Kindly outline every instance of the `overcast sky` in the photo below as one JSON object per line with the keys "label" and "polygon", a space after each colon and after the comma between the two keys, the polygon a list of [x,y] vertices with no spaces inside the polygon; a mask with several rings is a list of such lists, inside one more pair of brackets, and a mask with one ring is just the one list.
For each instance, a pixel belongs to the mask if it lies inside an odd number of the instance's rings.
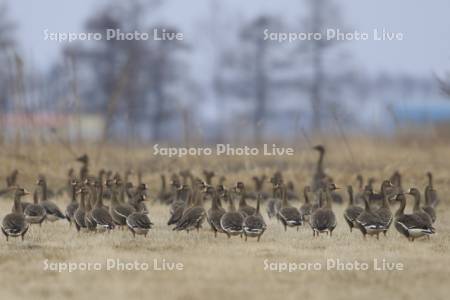
{"label": "overcast sky", "polygon": [[[365,41],[349,42],[348,46],[363,69],[373,73],[384,71],[399,73],[408,73],[425,76],[445,70],[450,70],[450,1],[444,0],[423,1],[419,0],[380,0],[374,1],[344,0],[339,2],[342,6],[342,12],[347,24],[356,30],[370,32],[375,28],[404,33],[404,41]],[[10,15],[18,24],[19,43],[26,58],[32,61],[38,67],[48,66],[57,55],[61,45],[55,42],[45,41],[43,31],[47,29],[57,32],[73,31],[78,32],[82,30],[84,20],[104,1],[92,0],[63,1],[58,0],[9,0]],[[197,39],[202,37],[199,24],[208,18],[210,0],[187,1],[183,0],[166,0],[163,6],[152,16],[169,23],[179,25],[186,34],[186,40],[195,45]],[[274,0],[270,1],[250,0],[219,1],[226,14],[234,16],[229,20],[244,19],[263,13],[281,16],[286,20],[294,24],[300,15],[305,11],[301,0]]]}

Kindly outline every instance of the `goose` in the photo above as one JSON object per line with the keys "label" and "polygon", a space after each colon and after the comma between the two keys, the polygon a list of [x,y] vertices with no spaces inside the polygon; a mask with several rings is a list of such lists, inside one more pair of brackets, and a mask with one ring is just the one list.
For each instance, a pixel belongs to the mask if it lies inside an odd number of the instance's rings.
{"label": "goose", "polygon": [[377,239],[379,239],[379,234],[387,229],[386,224],[376,212],[373,212],[371,207],[369,203],[369,197],[368,193],[364,194],[364,199],[365,207],[363,212],[357,217],[356,222],[357,227],[358,227],[363,235],[364,239],[366,238],[366,235],[376,235]]}
{"label": "goose", "polygon": [[429,206],[433,208],[437,206],[438,205],[440,201],[437,193],[433,185],[433,176],[431,172],[427,172],[428,182],[428,184],[425,189],[425,198],[428,202],[427,206]]}
{"label": "goose", "polygon": [[295,190],[294,183],[292,181],[288,181],[286,185],[286,196],[288,200],[298,200],[297,192]]}
{"label": "goose", "polygon": [[46,220],[53,222],[61,219],[65,219],[64,215],[56,204],[50,200],[48,200],[48,190],[47,183],[45,177],[41,175],[38,180],[37,183],[38,187],[40,187],[41,191],[40,205],[46,210]]}
{"label": "goose", "polygon": [[300,226],[302,225],[302,219],[300,213],[298,209],[290,205],[287,200],[286,189],[285,185],[281,187],[282,195],[282,203],[280,208],[278,212],[278,218],[284,226],[284,230],[287,231],[287,227],[296,227],[298,232]]}
{"label": "goose", "polygon": [[126,226],[126,220],[128,216],[136,211],[135,208],[127,203],[123,203],[119,202],[117,188],[116,189],[112,188],[110,188],[111,196],[110,214],[113,220],[114,224],[118,225],[119,226]]}
{"label": "goose", "polygon": [[198,191],[194,195],[193,202],[191,206],[185,209],[182,216],[173,229],[175,231],[179,231],[186,230],[188,234],[190,230],[196,229],[198,232],[206,217],[206,212],[203,206],[203,198]]}
{"label": "goose", "polygon": [[77,201],[78,187],[79,184],[77,180],[72,180],[70,188],[71,188],[71,201],[67,206],[65,212],[65,216],[68,221],[71,226],[73,221],[75,211],[78,209],[79,205]]}
{"label": "goose", "polygon": [[79,172],[79,176],[82,181],[86,180],[89,174],[89,158],[87,154],[83,154],[83,155],[77,158],[76,161],[81,163],[82,165]]}
{"label": "goose", "polygon": [[356,225],[356,220],[361,213],[363,212],[363,208],[360,207],[354,204],[353,189],[351,185],[350,184],[347,188],[348,193],[349,197],[349,202],[347,207],[345,211],[344,212],[344,218],[348,225],[350,229],[350,232],[352,232],[353,227],[357,226]]}
{"label": "goose", "polygon": [[256,197],[253,198],[257,198],[259,196],[261,196],[263,200],[265,200],[269,198],[270,196],[269,194],[263,191],[264,183],[267,177],[265,176],[267,175],[263,175],[259,177],[257,176],[253,176],[252,179],[253,180],[255,185],[255,189]]}
{"label": "goose", "polygon": [[272,197],[268,199],[267,203],[267,207],[266,209],[268,217],[271,218],[277,216],[277,208],[279,208],[280,196],[279,186],[278,183],[276,184],[274,184],[273,188]]}
{"label": "goose", "polygon": [[215,175],[215,172],[213,171],[203,170],[203,174],[205,178],[205,181],[207,185],[212,185],[212,179]]}
{"label": "goose", "polygon": [[383,233],[385,237],[387,232],[390,227],[393,220],[393,216],[390,208],[389,201],[389,200],[391,196],[390,194],[385,193],[383,201],[379,209],[375,211],[377,212],[376,213],[380,218],[383,223],[384,223],[385,229]]}
{"label": "goose", "polygon": [[182,185],[177,191],[177,196],[176,200],[172,202],[170,210],[170,215],[171,215],[169,220],[167,223],[169,226],[177,223],[181,218],[183,214],[183,211],[187,208],[188,202],[189,197],[190,199],[191,190],[189,186],[187,185]]}
{"label": "goose", "polygon": [[324,192],[326,201],[325,206],[319,208],[313,212],[311,216],[311,220],[310,224],[313,231],[313,236],[319,235],[320,233],[325,232],[331,236],[333,231],[337,225],[336,218],[331,206],[332,201],[330,191],[338,189],[335,184],[330,184],[329,188],[324,186],[322,194]]}
{"label": "goose", "polygon": [[214,236],[217,237],[217,233],[219,232],[223,232],[222,228],[220,224],[221,217],[227,212],[222,208],[219,194],[214,188],[210,187],[209,186],[206,192],[212,197],[212,203],[211,207],[207,212],[207,220],[211,227],[214,233]]}
{"label": "goose", "polygon": [[248,237],[255,237],[257,238],[257,242],[259,242],[261,237],[264,233],[267,227],[265,222],[264,219],[260,213],[260,203],[263,198],[264,197],[260,194],[257,198],[257,205],[256,210],[254,215],[248,216],[244,219],[243,226],[243,231],[245,238],[246,242]]}
{"label": "goose", "polygon": [[390,191],[390,198],[396,197],[394,196],[401,193],[403,193],[402,182],[402,178],[401,174],[397,169],[393,174],[389,179],[389,180],[392,184],[392,187]]}
{"label": "goose", "polygon": [[433,223],[431,216],[420,207],[420,193],[418,189],[414,188],[410,188],[407,194],[411,195],[414,197],[414,201],[413,214],[419,217],[426,225],[431,227]]}
{"label": "goose", "polygon": [[317,162],[315,174],[313,175],[312,190],[315,192],[319,190],[323,187],[324,187],[324,182],[330,177],[325,173],[324,169],[323,164],[325,153],[325,149],[323,145],[317,145],[312,148],[317,151],[318,151],[319,155],[318,162]]}
{"label": "goose", "polygon": [[392,192],[395,187],[394,186],[391,182],[390,180],[384,180],[381,185],[380,188],[380,193],[375,193],[369,188],[367,188],[368,192],[369,202],[372,206],[376,207],[376,206],[380,207],[386,196],[390,199],[392,198]]}
{"label": "goose", "polygon": [[96,191],[97,190],[92,191],[92,189],[89,189],[89,199],[85,204],[85,220],[86,226],[89,231],[96,231],[97,226],[96,222],[92,216],[93,204],[92,206],[93,201],[97,202]]}
{"label": "goose", "polygon": [[422,207],[422,209],[431,217],[433,224],[436,220],[436,213],[434,208],[430,199],[431,198],[433,198],[429,196],[432,195],[435,191],[431,189],[427,186],[425,190],[425,206]]}
{"label": "goose", "polygon": [[33,198],[33,203],[28,205],[23,211],[25,216],[26,221],[30,224],[38,224],[41,226],[46,217],[46,211],[43,206],[40,205],[37,193],[34,193]]}
{"label": "goose", "polygon": [[15,192],[14,201],[14,205],[11,213],[7,214],[2,221],[1,229],[6,238],[6,241],[8,241],[10,237],[16,237],[20,236],[23,242],[25,234],[28,230],[29,226],[23,213],[21,202],[21,197],[29,194],[29,192],[22,188],[17,188]]}
{"label": "goose", "polygon": [[102,194],[103,186],[100,181],[96,181],[96,187],[99,191],[99,194],[97,198],[90,214],[90,218],[96,223],[96,227],[98,231],[102,231],[111,230],[115,228],[114,222],[108,210],[108,208],[103,205],[103,198]]}
{"label": "goose", "polygon": [[[149,230],[152,228],[153,224],[150,220],[147,213],[137,211],[132,213],[126,218],[126,223],[129,229],[132,233],[134,238],[136,234],[141,235],[147,236]],[[138,203],[146,200],[146,195],[141,193],[137,196],[136,200]]]}
{"label": "goose", "polygon": [[7,188],[11,187],[15,187],[17,182],[17,179],[19,172],[17,169],[14,169],[6,178],[6,186]]}
{"label": "goose", "polygon": [[301,205],[300,209],[299,209],[302,220],[309,222],[312,211],[312,205],[310,202],[309,194],[311,191],[311,190],[310,186],[305,186],[304,190],[303,192],[305,201],[303,205]]}
{"label": "goose", "polygon": [[405,236],[410,241],[414,241],[414,239],[425,236],[429,236],[435,233],[435,229],[431,226],[424,223],[421,218],[414,214],[404,214],[404,210],[406,205],[406,198],[404,194],[398,194],[395,198],[396,201],[400,202],[400,206],[395,214],[395,219],[394,223],[396,228],[398,232]]}
{"label": "goose", "polygon": [[254,214],[256,210],[254,207],[250,206],[246,203],[247,194],[246,191],[245,186],[242,182],[238,182],[236,185],[236,190],[240,197],[239,206],[238,211],[245,216],[253,215]]}
{"label": "goose", "polygon": [[144,202],[140,200],[144,199],[144,201],[147,197],[147,192],[148,188],[146,184],[142,183],[138,185],[136,189],[131,196],[131,197],[128,202],[131,205],[135,208],[137,212],[142,212],[140,213],[148,214],[149,212],[147,207]]}
{"label": "goose", "polygon": [[225,194],[225,196],[229,205],[228,211],[221,217],[220,224],[223,230],[229,239],[232,236],[240,235],[242,237],[243,232],[244,216],[240,212],[236,211],[234,204],[234,199],[230,195],[228,191]]}
{"label": "goose", "polygon": [[358,183],[358,191],[354,197],[354,203],[357,204],[364,203],[364,197],[363,195],[365,190],[364,187],[364,180],[362,175],[360,174],[358,174],[356,178],[356,179]]}
{"label": "goose", "polygon": [[89,193],[89,191],[86,186],[82,186],[77,192],[80,196],[80,202],[79,206],[75,212],[73,218],[77,230],[79,233],[81,229],[86,229],[87,227],[85,216],[86,216],[86,197]]}

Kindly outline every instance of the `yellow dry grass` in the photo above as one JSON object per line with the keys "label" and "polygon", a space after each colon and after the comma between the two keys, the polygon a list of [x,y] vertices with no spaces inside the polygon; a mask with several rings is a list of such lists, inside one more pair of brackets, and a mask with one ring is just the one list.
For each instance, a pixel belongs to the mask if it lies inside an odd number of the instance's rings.
{"label": "yellow dry grass", "polygon": [[[392,227],[386,238],[363,240],[358,232],[350,233],[342,217],[343,207],[334,206],[338,219],[338,226],[332,238],[325,236],[313,238],[310,228],[304,227],[298,232],[290,228],[286,233],[275,220],[267,220],[268,229],[259,243],[252,239],[246,243],[237,236],[229,240],[223,235],[215,239],[206,226],[198,233],[175,233],[165,225],[169,214],[167,206],[150,204],[150,215],[155,226],[147,238],[141,237],[133,238],[129,232],[117,230],[109,234],[79,234],[65,222],[47,223],[41,227],[32,227],[23,242],[18,239],[0,240],[0,299],[137,299],[141,298],[156,299],[327,299],[419,299],[448,299],[449,288],[445,281],[450,275],[450,226],[448,201],[450,174],[450,153],[446,144],[431,146],[416,144],[401,145],[386,141],[371,141],[355,140],[351,143],[355,158],[353,162],[342,143],[327,144],[330,153],[326,160],[327,170],[341,187],[353,182],[357,172],[377,178],[377,184],[398,168],[404,175],[404,187],[417,186],[422,190],[426,182],[424,173],[431,169],[435,175],[435,185],[442,199],[438,211],[437,234],[429,240],[419,240],[411,244]],[[312,152],[297,146],[295,156],[279,158],[258,157],[168,159],[152,158],[150,149],[142,147],[137,150],[107,147],[100,159],[91,169],[95,173],[101,165],[118,170],[141,167],[145,172],[145,181],[150,183],[153,196],[159,187],[159,172],[164,169],[167,173],[188,167],[198,174],[202,168],[215,169],[217,173],[226,175],[228,185],[239,179],[251,184],[251,175],[263,173],[271,174],[278,169],[283,170],[285,177],[295,182],[297,191],[310,182],[315,156]],[[15,167],[21,171],[19,180],[26,188],[33,189],[33,181],[38,173],[46,173],[51,187],[63,186],[67,167],[76,166],[65,149],[52,145],[34,147],[24,147],[18,152],[3,146],[2,151],[0,179]],[[367,262],[371,265],[374,259],[404,264],[404,271],[374,271],[371,266],[368,271],[338,271],[334,270],[283,272],[266,271],[264,262],[320,263],[325,270],[327,259],[338,259],[343,262]],[[107,258],[130,262],[138,261],[153,266],[153,260],[183,263],[183,271],[105,271],[105,262]],[[44,270],[44,260],[52,262],[102,262],[103,271],[52,272]],[[3,197],[0,201],[0,217],[4,216],[11,209],[11,200]],[[61,207],[65,207],[68,199],[66,195],[55,200]],[[94,155],[97,151],[92,147],[82,147],[82,150]]]}

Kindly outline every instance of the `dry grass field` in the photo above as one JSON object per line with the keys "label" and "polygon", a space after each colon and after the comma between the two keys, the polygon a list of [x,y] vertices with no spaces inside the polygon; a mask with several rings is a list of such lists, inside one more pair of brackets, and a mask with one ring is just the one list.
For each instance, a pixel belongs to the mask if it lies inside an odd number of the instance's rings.
{"label": "dry grass field", "polygon": [[[66,222],[46,223],[41,227],[32,227],[23,242],[18,239],[0,239],[0,299],[142,299],[328,299],[447,299],[450,289],[445,280],[450,277],[450,208],[448,196],[450,192],[450,152],[447,144],[406,143],[399,144],[383,140],[355,140],[351,141],[353,158],[341,142],[327,143],[326,169],[340,187],[355,183],[356,174],[360,172],[366,177],[376,177],[376,185],[398,169],[404,174],[403,187],[418,186],[422,191],[426,183],[425,173],[430,170],[434,172],[435,186],[441,197],[441,203],[437,210],[436,234],[429,240],[420,240],[410,243],[392,227],[386,238],[363,240],[359,232],[350,233],[342,217],[344,206],[333,205],[339,224],[332,237],[322,236],[313,239],[311,229],[305,226],[298,232],[290,228],[286,233],[275,220],[266,220],[269,227],[259,243],[251,239],[246,243],[237,236],[229,240],[222,234],[216,239],[206,226],[198,233],[173,232],[166,224],[169,214],[168,207],[150,202],[150,216],[155,225],[147,238],[139,236],[134,239],[128,231],[117,230],[109,234],[78,233]],[[295,181],[297,192],[310,183],[316,156],[308,147],[296,147],[294,157],[210,157],[171,159],[152,157],[150,147],[117,148],[107,146],[92,167],[93,174],[101,167],[122,171],[128,168],[143,168],[145,181],[150,185],[150,195],[155,195],[159,188],[159,173],[164,170],[166,174],[189,167],[198,175],[203,168],[213,169],[218,174],[226,174],[228,186],[239,179],[251,185],[251,176],[262,173],[271,174],[279,168],[286,178]],[[51,189],[64,185],[67,168],[77,166],[72,157],[64,148],[53,145],[22,146],[20,150],[2,146],[0,176],[3,185],[5,175],[16,167],[20,170],[19,182],[32,191],[38,173],[46,174]],[[44,270],[45,260],[52,262],[100,262],[103,270],[64,272]],[[265,270],[265,262],[320,263],[323,270],[313,271],[280,272]],[[107,258],[130,262],[150,263],[149,271],[105,271]],[[356,271],[326,270],[327,259],[371,264],[368,271]],[[403,264],[404,271],[375,271],[372,266],[374,259]],[[160,264],[164,261],[183,264],[183,271],[152,271],[154,258]],[[10,198],[0,198],[0,218],[10,211],[12,203]],[[85,146],[76,152],[86,152],[95,157],[97,150],[93,147]],[[54,200],[64,209],[68,201],[68,196]],[[412,199],[408,198],[408,210],[412,205]]]}

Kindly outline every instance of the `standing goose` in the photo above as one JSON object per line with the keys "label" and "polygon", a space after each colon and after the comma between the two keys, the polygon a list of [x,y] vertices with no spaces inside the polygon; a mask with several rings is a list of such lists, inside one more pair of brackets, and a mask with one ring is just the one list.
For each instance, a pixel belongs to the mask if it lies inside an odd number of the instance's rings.
{"label": "standing goose", "polygon": [[27,222],[30,224],[38,224],[41,226],[46,217],[46,212],[43,206],[40,205],[38,201],[38,197],[37,193],[33,193],[33,203],[28,205],[24,210],[24,214]]}
{"label": "standing goose", "polygon": [[278,203],[280,202],[281,198],[280,194],[279,187],[278,183],[274,183],[273,179],[271,179],[271,181],[273,184],[273,189],[272,196],[267,202],[267,209],[266,209],[268,217],[271,218],[275,216],[277,216],[277,207],[279,206]]}
{"label": "standing goose", "polygon": [[15,194],[14,201],[14,205],[11,213],[6,215],[3,219],[1,229],[6,238],[7,242],[9,239],[9,237],[16,237],[21,236],[22,241],[26,233],[29,227],[29,226],[23,213],[21,202],[21,197],[29,194],[29,192],[22,188],[17,188]]}
{"label": "standing goose", "polygon": [[357,226],[356,225],[356,220],[361,213],[363,212],[363,208],[360,207],[354,204],[353,189],[351,185],[349,185],[347,189],[348,191],[349,199],[349,203],[345,211],[344,212],[344,218],[346,221],[350,229],[350,232],[352,232],[353,227]]}
{"label": "standing goose", "polygon": [[137,186],[136,190],[132,193],[131,197],[128,202],[131,205],[136,209],[136,211],[143,213],[148,214],[149,212],[147,207],[142,199],[146,200],[147,196],[147,192],[148,188],[146,184],[142,183]]}
{"label": "standing goose", "polygon": [[265,231],[267,226],[264,220],[264,219],[260,213],[260,203],[263,196],[259,195],[257,199],[257,204],[256,211],[254,215],[248,216],[244,219],[243,227],[243,231],[245,236],[245,241],[247,241],[247,237],[257,237],[257,241],[259,242],[261,237]]}
{"label": "standing goose", "polygon": [[395,199],[395,200],[400,202],[400,206],[395,215],[395,228],[410,241],[414,241],[414,239],[424,236],[429,236],[435,233],[435,229],[431,226],[424,223],[421,218],[414,214],[404,214],[404,210],[406,205],[406,198],[404,194],[398,194]]}
{"label": "standing goose", "polygon": [[239,181],[236,185],[236,190],[240,198],[238,211],[245,216],[253,215],[255,213],[256,209],[253,207],[248,205],[246,202],[247,195],[245,187],[243,183]]}
{"label": "standing goose", "polygon": [[227,211],[221,218],[220,223],[223,230],[229,238],[232,236],[241,235],[242,237],[243,232],[244,216],[240,212],[236,211],[234,204],[234,198],[230,197],[229,192],[226,192],[225,195],[228,201],[229,205],[228,213]]}
{"label": "standing goose", "polygon": [[212,204],[211,208],[207,211],[207,220],[211,227],[214,233],[214,236],[217,237],[217,233],[219,232],[223,232],[222,228],[220,224],[221,217],[225,214],[226,211],[222,208],[219,194],[214,188],[210,187],[209,186],[206,192],[212,197]]}
{"label": "standing goose", "polygon": [[303,205],[299,209],[302,220],[309,222],[312,211],[312,205],[310,202],[309,194],[311,190],[310,186],[305,186],[303,194],[304,194],[304,197],[305,201]]}
{"label": "standing goose", "polygon": [[[97,194],[96,193],[96,190],[92,191],[92,189],[90,189],[89,195],[89,199],[85,204],[85,220],[86,226],[89,231],[95,231],[97,227],[97,223],[96,222],[92,216],[93,205],[92,204],[93,201],[96,201],[97,197],[93,195]],[[96,200],[91,200],[94,198]]]}
{"label": "standing goose", "polygon": [[98,190],[98,197],[97,197],[93,208],[90,214],[92,219],[97,225],[97,229],[100,231],[110,230],[114,229],[114,222],[108,210],[108,208],[103,205],[103,186],[101,182],[97,181],[95,186]]}
{"label": "standing goose", "polygon": [[365,203],[364,202],[364,195],[363,197],[364,191],[364,180],[362,175],[360,174],[358,174],[356,178],[356,179],[358,183],[358,190],[355,196],[354,195],[354,200],[355,204]]}
{"label": "standing goose", "polygon": [[411,195],[414,197],[414,201],[413,214],[419,217],[426,225],[431,227],[433,223],[431,216],[420,207],[420,194],[419,190],[415,188],[410,188],[407,194]]}
{"label": "standing goose", "polygon": [[298,232],[300,226],[302,225],[302,219],[299,211],[297,208],[290,205],[287,200],[286,189],[287,188],[283,186],[281,187],[282,195],[282,202],[280,210],[278,212],[278,219],[280,220],[284,227],[285,231],[287,231],[287,227],[296,227]]}
{"label": "standing goose", "polygon": [[89,190],[84,186],[83,186],[76,192],[80,194],[80,202],[79,206],[75,212],[73,217],[77,231],[79,232],[82,228],[83,229],[87,228],[86,219],[85,221],[86,209],[86,197],[89,193]]}
{"label": "standing goose", "polygon": [[385,229],[383,233],[385,237],[387,232],[390,227],[393,220],[393,216],[389,204],[390,194],[386,193],[385,193],[383,201],[380,208],[375,213],[379,216],[385,227]]}
{"label": "standing goose", "polygon": [[323,187],[324,191],[321,193],[324,193],[326,202],[324,206],[317,209],[311,216],[311,220],[310,224],[313,231],[313,236],[319,235],[320,233],[325,232],[331,236],[333,231],[337,225],[336,218],[331,205],[332,201],[330,191],[334,191],[338,188],[334,185],[336,184],[332,184],[328,187]]}
{"label": "standing goose", "polygon": [[435,192],[432,188],[430,189],[428,185],[425,190],[425,206],[422,207],[422,209],[431,217],[433,224],[436,220],[436,213],[434,208],[430,199],[430,194],[431,196],[433,192]]}
{"label": "standing goose", "polygon": [[136,211],[135,208],[127,203],[121,203],[119,202],[117,189],[111,188],[110,189],[111,193],[111,197],[110,214],[115,224],[119,226],[125,226],[127,225],[126,221],[128,216]]}
{"label": "standing goose", "polygon": [[206,212],[203,206],[203,196],[198,192],[194,194],[195,198],[193,199],[194,201],[192,205],[184,211],[182,216],[173,229],[175,231],[179,231],[186,230],[189,234],[189,231],[195,229],[199,231],[206,217]]}
{"label": "standing goose", "polygon": [[77,200],[78,188],[78,183],[75,179],[71,181],[70,191],[71,197],[71,201],[67,206],[65,212],[66,219],[67,219],[71,226],[73,221],[75,211],[79,208],[79,204]]}
{"label": "standing goose", "polygon": [[263,189],[264,183],[266,179],[266,175],[262,175],[261,177],[255,176],[252,177],[253,182],[254,180],[256,195],[255,199],[256,198],[260,195],[264,200],[268,198],[269,198],[270,195],[267,193],[263,191]]}
{"label": "standing goose", "polygon": [[[150,220],[147,213],[138,211],[131,213],[126,219],[126,223],[129,229],[132,233],[134,238],[136,234],[141,235],[147,236],[148,232],[152,227],[153,223]],[[140,193],[136,199],[137,203],[147,200],[145,194],[141,193]]]}
{"label": "standing goose", "polygon": [[177,191],[177,195],[176,200],[172,202],[170,210],[170,217],[168,222],[167,223],[169,226],[177,223],[181,218],[185,209],[186,209],[188,204],[188,200],[190,197],[191,190],[188,185],[182,185]]}
{"label": "standing goose", "polygon": [[324,146],[320,145],[316,145],[318,146],[313,147],[313,149],[319,152],[319,156],[318,161],[316,166],[316,170],[314,176],[313,175],[312,190],[315,192],[319,190],[323,187],[324,187],[324,182],[328,177],[324,170],[323,163],[325,154],[325,150]]}
{"label": "standing goose", "polygon": [[358,227],[363,235],[365,240],[367,234],[370,235],[376,235],[377,239],[379,239],[379,234],[387,230],[385,224],[377,213],[373,212],[371,207],[369,203],[369,196],[367,192],[364,196],[365,210],[357,217],[356,222],[357,227]]}
{"label": "standing goose", "polygon": [[46,211],[46,219],[52,222],[62,219],[66,219],[64,215],[56,204],[50,200],[48,200],[48,190],[47,183],[45,177],[41,175],[38,180],[37,183],[38,187],[40,187],[41,191],[40,205],[43,206]]}
{"label": "standing goose", "polygon": [[425,198],[428,203],[427,206],[429,206],[433,208],[437,206],[438,205],[440,201],[437,193],[433,185],[433,176],[431,172],[427,172],[428,182],[428,184],[425,189]]}

